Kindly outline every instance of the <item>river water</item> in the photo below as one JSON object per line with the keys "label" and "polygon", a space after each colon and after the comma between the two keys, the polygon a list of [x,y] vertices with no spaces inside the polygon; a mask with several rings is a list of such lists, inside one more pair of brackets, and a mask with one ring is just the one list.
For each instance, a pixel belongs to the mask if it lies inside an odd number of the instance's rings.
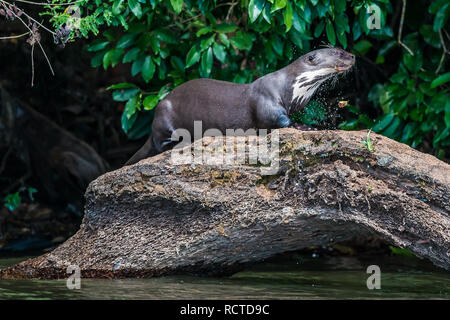
{"label": "river water", "polygon": [[[36,280],[0,280],[0,299],[398,299],[450,299],[450,273],[434,267],[428,262],[411,257],[374,257],[363,260],[352,256],[342,257],[315,257],[305,254],[293,254],[286,257],[273,259],[250,267],[246,270],[227,277],[172,276],[148,279],[127,279],[115,280],[93,279],[81,279],[81,289],[68,290],[65,280],[50,281]],[[369,264],[378,264],[381,270],[381,290],[369,290],[366,285],[367,279],[370,275],[365,272]],[[24,260],[29,257],[0,257],[0,269]]]}

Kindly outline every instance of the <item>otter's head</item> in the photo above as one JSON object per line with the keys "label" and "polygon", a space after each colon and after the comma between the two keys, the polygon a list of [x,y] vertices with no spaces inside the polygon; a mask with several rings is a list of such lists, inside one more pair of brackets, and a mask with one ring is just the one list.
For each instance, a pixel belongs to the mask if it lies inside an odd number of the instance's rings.
{"label": "otter's head", "polygon": [[355,60],[355,56],[341,49],[335,48],[325,48],[323,49],[315,50],[299,58],[296,63],[296,68],[299,68],[299,73],[296,77],[293,86],[292,102],[296,102],[304,106],[309,100],[318,87],[326,80],[334,76],[345,73],[347,71],[354,65]]}

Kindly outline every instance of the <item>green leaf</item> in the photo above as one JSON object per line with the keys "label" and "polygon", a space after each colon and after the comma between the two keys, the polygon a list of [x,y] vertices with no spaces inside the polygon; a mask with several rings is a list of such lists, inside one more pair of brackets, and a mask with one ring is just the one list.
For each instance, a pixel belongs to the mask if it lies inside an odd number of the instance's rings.
{"label": "green leaf", "polygon": [[[129,83],[121,83],[113,85],[112,85],[106,88],[106,90],[119,89],[124,89],[137,88],[137,86],[133,84]],[[127,98],[126,100],[128,100]]]}
{"label": "green leaf", "polygon": [[183,61],[183,60],[176,56],[171,56],[170,60],[171,64],[174,68],[180,72],[180,74],[184,73],[185,69],[185,65]]}
{"label": "green leaf", "polygon": [[125,35],[121,37],[121,38],[117,43],[116,48],[126,48],[133,44],[134,43],[134,39],[136,35],[134,34],[125,34]]}
{"label": "green leaf", "polygon": [[[332,11],[328,11],[332,9],[328,2],[328,6],[326,5],[319,4],[315,6],[317,13],[319,18],[322,19],[324,18],[327,12],[329,12],[331,15],[335,13]],[[334,21],[334,17],[332,17],[333,19]]]}
{"label": "green leaf", "polygon": [[397,248],[392,246],[389,246],[390,249],[393,254],[398,255],[406,256],[410,257],[414,257],[414,253],[413,255],[409,250],[401,248]]}
{"label": "green leaf", "polygon": [[198,45],[194,45],[189,51],[186,57],[186,63],[185,68],[188,68],[199,61],[200,59],[200,51],[198,47]]}
{"label": "green leaf", "polygon": [[301,18],[297,12],[298,11],[294,9],[293,12],[293,24],[294,29],[301,33],[305,33],[306,29],[306,24],[304,20],[304,19]]}
{"label": "green leaf", "polygon": [[201,40],[200,47],[201,51],[203,51],[211,46],[214,41],[216,35],[214,33],[213,35],[205,39]]}
{"label": "green leaf", "polygon": [[272,6],[271,11],[272,13],[278,10],[282,9],[287,6],[286,5],[288,1],[289,0],[275,0],[275,1]]}
{"label": "green leaf", "polygon": [[32,202],[33,201],[35,200],[33,194],[39,191],[36,191],[38,190],[32,187],[28,187],[27,189],[28,193],[28,196]]}
{"label": "green leaf", "polygon": [[434,14],[436,14],[438,11],[448,0],[433,0],[428,8],[428,12]]}
{"label": "green leaf", "polygon": [[170,92],[169,87],[171,85],[167,84],[160,88],[160,89],[158,93],[158,97],[160,101],[161,100],[165,98]]}
{"label": "green leaf", "polygon": [[402,142],[407,143],[414,137],[414,134],[418,126],[416,122],[408,122],[403,129],[403,131],[401,139]]}
{"label": "green leaf", "polygon": [[363,55],[367,53],[370,49],[372,47],[372,43],[367,40],[361,40],[354,45],[354,49],[356,50]]}
{"label": "green leaf", "polygon": [[102,50],[103,49],[107,47],[110,42],[105,40],[96,40],[91,44],[87,46],[87,51],[93,52]]}
{"label": "green leaf", "polygon": [[153,52],[154,52],[156,56],[160,51],[160,44],[159,40],[155,37],[151,37],[149,42]]}
{"label": "green leaf", "polygon": [[340,12],[344,12],[346,8],[346,0],[335,0],[335,11]]}
{"label": "green leaf", "polygon": [[346,130],[353,130],[357,129],[359,124],[359,120],[357,119],[353,119],[351,120],[345,121],[341,123],[338,125],[339,129]]}
{"label": "green leaf", "polygon": [[334,29],[332,21],[328,19],[327,22],[326,27],[326,31],[327,37],[331,45],[334,46],[336,43],[336,38]]}
{"label": "green leaf", "polygon": [[361,36],[362,33],[361,26],[358,21],[356,18],[353,24],[352,31],[353,35],[353,39],[354,41],[358,40]]}
{"label": "green leaf", "polygon": [[139,113],[136,113],[130,118],[127,117],[127,114],[125,110],[124,111],[122,114],[121,120],[122,128],[125,133],[128,133],[129,131],[133,126],[137,118],[138,114]]}
{"label": "green leaf", "polygon": [[9,194],[4,198],[5,204],[3,205],[11,211],[14,211],[20,204],[22,199],[21,198],[18,191],[17,193]]}
{"label": "green leaf", "polygon": [[113,91],[112,96],[113,100],[116,101],[120,102],[127,101],[133,97],[134,96],[136,96],[139,91],[139,89],[137,88],[132,88],[130,89],[125,89],[117,90]]}
{"label": "green leaf", "polygon": [[112,13],[117,16],[118,15],[125,9],[125,0],[115,0],[112,6]]}
{"label": "green leaf", "polygon": [[213,52],[215,56],[220,62],[225,63],[226,55],[225,47],[224,46],[217,43],[214,43],[213,46]]}
{"label": "green leaf", "polygon": [[135,76],[142,71],[142,67],[144,63],[145,57],[142,57],[137,60],[133,62],[132,66],[131,71],[132,76]]}
{"label": "green leaf", "polygon": [[141,4],[136,0],[128,0],[128,5],[133,14],[139,19],[140,19],[142,15],[142,11]]}
{"label": "green leaf", "polygon": [[236,48],[240,50],[249,50],[252,46],[252,39],[250,35],[241,31],[237,31],[236,36],[230,39],[231,44]]}
{"label": "green leaf", "polygon": [[250,0],[250,1],[248,5],[248,11],[250,20],[252,23],[258,18],[261,13],[263,9],[265,4],[265,0]]}
{"label": "green leaf", "polygon": [[395,116],[395,115],[391,113],[389,114],[384,115],[372,129],[373,131],[378,133],[382,131],[391,123]]}
{"label": "green leaf", "polygon": [[409,70],[414,73],[417,73],[421,68],[423,64],[422,56],[420,52],[415,52],[414,56],[410,54],[406,51],[403,55],[403,61],[408,69]]}
{"label": "green leaf", "polygon": [[397,41],[391,40],[393,41],[389,41],[385,43],[384,43],[378,52],[379,57],[380,56],[383,56],[393,48],[397,46]]}
{"label": "green leaf", "polygon": [[91,66],[94,67],[98,67],[102,65],[105,52],[106,51],[102,51],[95,54],[93,58],[91,60]]}
{"label": "green leaf", "polygon": [[271,24],[272,16],[270,12],[270,5],[267,3],[264,7],[263,12],[262,10],[262,15],[265,21],[269,24]]}
{"label": "green leaf", "polygon": [[[283,54],[283,48],[284,44],[280,37],[276,35],[274,35],[271,41],[272,47],[276,53],[280,56],[284,55]],[[293,31],[295,31],[294,29]]]}
{"label": "green leaf", "polygon": [[287,2],[285,10],[283,12],[284,23],[286,27],[286,32],[287,32],[291,29],[293,22],[293,10],[292,6],[290,2]]}
{"label": "green leaf", "polygon": [[[153,118],[154,112],[153,110],[149,111],[143,111],[135,114],[129,121],[131,124],[128,131],[126,132],[128,139],[134,140],[142,138],[142,137],[150,135],[151,133],[152,126],[151,126]],[[124,118],[128,121],[126,117]]]}
{"label": "green leaf", "polygon": [[166,29],[159,29],[156,31],[156,35],[158,39],[164,42],[171,44],[176,44],[178,43],[178,39],[175,36],[170,30]]}
{"label": "green leaf", "polygon": [[158,95],[148,95],[143,101],[143,105],[145,110],[151,110],[156,107],[159,101],[159,99]]}
{"label": "green leaf", "polygon": [[433,89],[445,83],[450,81],[450,72],[448,72],[446,73],[441,75],[437,77],[437,78],[433,80],[430,86],[431,89]]}
{"label": "green leaf", "polygon": [[208,33],[212,32],[213,30],[214,29],[210,26],[206,26],[208,27],[201,28],[201,29],[197,31],[196,36],[199,37]]}
{"label": "green leaf", "polygon": [[115,37],[116,35],[114,31],[110,29],[103,32],[103,36],[110,42],[114,42],[115,41]]}
{"label": "green leaf", "polygon": [[303,12],[302,19],[303,17],[305,21],[310,24],[312,23],[312,14],[311,10],[309,6],[305,4],[305,6],[303,10]]}
{"label": "green leaf", "polygon": [[201,61],[201,68],[203,75],[203,77],[209,77],[210,74],[212,69],[213,55],[212,48],[210,47],[207,51],[202,54]]}
{"label": "green leaf", "polygon": [[183,0],[170,0],[170,2],[175,12],[178,14],[181,12],[183,5]]}
{"label": "green leaf", "polygon": [[118,64],[123,53],[123,49],[112,49],[108,51],[107,51],[104,56],[103,59],[103,66],[105,70],[111,65],[113,67],[117,65]]}
{"label": "green leaf", "polygon": [[450,127],[445,127],[442,131],[437,133],[434,138],[433,143],[435,146],[439,144],[442,140],[443,141],[450,136]]}
{"label": "green leaf", "polygon": [[314,37],[317,38],[321,35],[323,31],[325,26],[325,23],[322,19],[316,26],[314,32]]}
{"label": "green leaf", "polygon": [[445,120],[446,127],[450,128],[450,100],[447,100],[446,104],[445,113],[444,122]]}
{"label": "green leaf", "polygon": [[432,26],[428,24],[425,24],[420,27],[420,33],[424,39],[426,43],[436,48],[440,48],[441,47],[440,38],[438,33],[434,31]]}
{"label": "green leaf", "polygon": [[142,67],[142,76],[145,82],[148,83],[153,77],[155,70],[155,65],[150,56],[146,56]]}
{"label": "green leaf", "polygon": [[436,14],[436,18],[435,16],[433,27],[433,30],[437,32],[438,31],[443,28],[448,18],[448,10],[450,7],[450,3],[446,3]]}
{"label": "green leaf", "polygon": [[383,135],[384,135],[391,138],[395,138],[397,135],[397,130],[401,124],[401,121],[399,117],[395,116],[393,120],[389,125],[388,127],[383,130]]}
{"label": "green leaf", "polygon": [[122,63],[128,63],[133,61],[136,60],[140,53],[140,48],[136,47],[128,51],[124,56],[122,60]]}
{"label": "green leaf", "polygon": [[347,37],[345,32],[341,33],[337,33],[337,36],[339,41],[342,45],[342,46],[345,50],[347,47]]}
{"label": "green leaf", "polygon": [[135,95],[128,100],[125,106],[124,112],[125,112],[128,119],[129,119],[135,114],[137,110],[140,106],[139,97],[136,95]]}
{"label": "green leaf", "polygon": [[237,27],[237,26],[231,23],[221,23],[223,24],[219,24],[214,27],[215,30],[220,33],[230,33],[236,31]]}

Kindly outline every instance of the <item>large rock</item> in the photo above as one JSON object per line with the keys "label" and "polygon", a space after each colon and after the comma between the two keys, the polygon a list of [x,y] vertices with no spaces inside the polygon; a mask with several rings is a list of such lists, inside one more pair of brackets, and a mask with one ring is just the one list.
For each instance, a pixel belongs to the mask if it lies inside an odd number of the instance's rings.
{"label": "large rock", "polygon": [[[282,129],[280,133],[280,169],[271,175],[263,175],[261,165],[173,165],[168,152],[106,174],[92,182],[86,192],[87,202],[83,224],[77,233],[54,251],[2,271],[2,278],[65,278],[67,265],[78,265],[81,269],[82,277],[139,277],[183,273],[217,274],[235,271],[244,263],[258,261],[282,252],[349,239],[357,235],[375,235],[395,246],[405,248],[443,268],[450,269],[450,166],[430,155],[421,153],[405,145],[379,135],[370,134],[376,151],[370,152],[360,141],[366,139],[367,132],[323,131],[301,131],[294,129]],[[205,145],[212,140],[205,138]]]}

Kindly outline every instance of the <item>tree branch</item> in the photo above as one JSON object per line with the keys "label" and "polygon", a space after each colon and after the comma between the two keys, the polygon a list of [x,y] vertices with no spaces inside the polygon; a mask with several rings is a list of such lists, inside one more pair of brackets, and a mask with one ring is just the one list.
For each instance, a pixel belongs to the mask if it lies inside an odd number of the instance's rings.
{"label": "tree branch", "polygon": [[402,34],[404,21],[406,9],[406,0],[402,0],[403,2],[401,16],[399,27],[398,36],[398,43],[404,48],[408,51],[408,53],[414,56],[414,54],[411,49],[404,44],[401,39],[402,39]]}

